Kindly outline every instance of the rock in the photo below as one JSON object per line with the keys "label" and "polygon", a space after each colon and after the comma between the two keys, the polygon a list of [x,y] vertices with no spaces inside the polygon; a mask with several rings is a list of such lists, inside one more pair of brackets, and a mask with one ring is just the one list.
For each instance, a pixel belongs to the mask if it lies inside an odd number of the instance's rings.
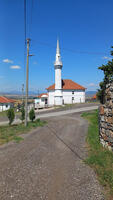
{"label": "rock", "polygon": [[100,114],[99,120],[100,142],[104,147],[108,148],[108,149],[113,151],[113,83],[111,83],[106,85],[106,89],[105,93],[106,95],[105,100],[105,104],[100,106],[99,114]]}
{"label": "rock", "polygon": [[102,106],[100,106],[100,115],[104,115],[104,107]]}

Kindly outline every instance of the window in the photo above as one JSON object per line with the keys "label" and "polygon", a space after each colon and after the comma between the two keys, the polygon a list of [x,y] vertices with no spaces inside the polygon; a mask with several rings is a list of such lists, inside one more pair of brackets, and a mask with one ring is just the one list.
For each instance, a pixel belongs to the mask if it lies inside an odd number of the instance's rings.
{"label": "window", "polygon": [[74,91],[72,91],[72,94],[74,94]]}

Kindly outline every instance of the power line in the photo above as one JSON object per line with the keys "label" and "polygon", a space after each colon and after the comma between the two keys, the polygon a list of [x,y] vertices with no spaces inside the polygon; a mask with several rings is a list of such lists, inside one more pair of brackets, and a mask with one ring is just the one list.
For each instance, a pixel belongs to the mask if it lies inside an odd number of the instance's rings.
{"label": "power line", "polygon": [[32,30],[32,26],[33,14],[33,4],[34,6],[33,0],[31,0],[31,7],[30,14],[30,18],[29,22],[30,20],[29,27],[29,37],[31,37]]}
{"label": "power line", "polygon": [[24,35],[25,45],[26,43],[26,0],[24,0]]}
{"label": "power line", "polygon": [[[77,54],[81,54],[94,55],[103,55],[101,56],[105,55],[108,55],[108,53],[102,52],[98,52],[84,51],[79,51],[65,48],[62,48],[60,49],[66,51]],[[33,40],[34,42],[40,45],[47,46],[51,48],[57,49],[56,48],[56,47],[48,43],[37,41]]]}
{"label": "power line", "polygon": [[25,74],[26,60],[26,31],[27,33],[26,28],[26,0],[24,0],[24,85],[25,83]]}

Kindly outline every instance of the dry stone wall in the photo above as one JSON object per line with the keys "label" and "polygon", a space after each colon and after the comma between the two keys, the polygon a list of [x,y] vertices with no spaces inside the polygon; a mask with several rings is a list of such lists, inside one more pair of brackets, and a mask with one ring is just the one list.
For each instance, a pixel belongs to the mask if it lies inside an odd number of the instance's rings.
{"label": "dry stone wall", "polygon": [[100,132],[100,141],[104,147],[106,147],[111,150],[113,151],[113,83],[106,85],[106,91],[105,104],[100,106],[99,114],[100,128],[99,126]]}

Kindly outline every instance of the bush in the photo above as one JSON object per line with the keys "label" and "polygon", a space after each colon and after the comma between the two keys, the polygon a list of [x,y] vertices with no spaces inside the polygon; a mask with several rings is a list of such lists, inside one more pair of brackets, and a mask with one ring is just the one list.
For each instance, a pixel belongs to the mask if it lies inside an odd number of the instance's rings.
{"label": "bush", "polygon": [[25,111],[24,106],[22,106],[21,111],[21,117],[20,118],[22,121],[22,123],[25,118]]}
{"label": "bush", "polygon": [[35,118],[35,113],[33,108],[32,108],[29,113],[29,117],[32,122],[33,122],[33,121]]}
{"label": "bush", "polygon": [[14,120],[15,116],[14,110],[11,108],[7,111],[7,116],[9,120],[9,125],[11,125]]}
{"label": "bush", "polygon": [[[99,86],[100,84],[100,89],[98,89],[97,96],[97,98],[101,101],[99,102],[103,104],[105,103],[105,99],[106,93],[105,95],[106,85],[108,84],[112,82],[113,82],[113,58],[111,61],[107,61],[109,62],[105,65],[103,65],[97,69],[99,69],[103,71],[104,73],[104,78],[102,82],[100,82]],[[113,51],[112,49],[111,54],[113,57]],[[113,49],[113,45],[111,48]]]}

